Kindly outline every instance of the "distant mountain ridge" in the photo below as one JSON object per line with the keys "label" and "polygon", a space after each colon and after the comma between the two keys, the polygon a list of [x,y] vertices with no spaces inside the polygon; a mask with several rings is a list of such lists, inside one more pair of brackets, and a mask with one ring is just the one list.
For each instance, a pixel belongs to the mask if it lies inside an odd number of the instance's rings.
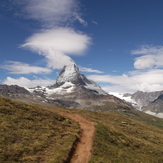
{"label": "distant mountain ridge", "polygon": [[23,87],[20,87],[16,85],[11,85],[11,86],[0,84],[0,93],[4,95],[9,94],[23,93],[24,94],[30,94],[30,92]]}
{"label": "distant mountain ridge", "polygon": [[56,99],[56,94],[59,95],[64,95],[76,92],[80,89],[80,93],[81,95],[81,90],[85,92],[86,93],[94,95],[94,94],[99,95],[107,95],[107,93],[103,90],[102,90],[100,86],[99,86],[94,82],[90,80],[87,79],[84,75],[79,72],[79,69],[75,63],[70,64],[72,65],[64,66],[63,68],[59,74],[55,84],[51,86],[46,87],[42,87],[40,86],[33,88],[27,90],[31,92],[31,93],[43,95],[47,98],[54,98],[54,94]]}
{"label": "distant mountain ridge", "polygon": [[[34,88],[28,88],[20,87],[16,85],[11,85],[11,86],[0,84],[0,95],[6,97],[12,98],[29,103],[33,103],[41,105],[50,106],[55,106],[53,105],[61,106],[67,108],[76,108],[95,111],[98,110],[96,106],[104,106],[109,102],[114,103],[116,109],[119,107],[119,104],[130,108],[131,104],[137,109],[150,114],[163,118],[163,91],[147,92],[138,91],[132,94],[116,95],[111,95],[104,91],[101,87],[91,80],[87,79],[84,75],[80,73],[77,65],[73,61],[72,64],[63,67],[57,78],[55,83],[53,85],[45,87],[42,86],[38,86]],[[107,110],[107,107],[105,107],[103,110]]]}
{"label": "distant mountain ridge", "polygon": [[[127,104],[125,101],[118,98],[112,95],[110,95],[101,88],[101,87],[91,80],[87,79],[84,75],[79,72],[79,69],[77,65],[76,65],[73,61],[71,65],[64,66],[60,73],[59,73],[58,77],[53,85],[45,87],[41,86],[38,86],[34,88],[19,88],[25,90],[19,93],[13,92],[13,96],[7,95],[6,93],[5,97],[8,97],[27,102],[28,103],[35,103],[40,105],[51,106],[58,105],[67,108],[75,108],[89,110],[95,111],[97,107],[95,106],[102,106],[109,102],[111,102],[114,107],[118,109],[118,107],[125,108],[132,108],[131,105]],[[7,85],[8,89],[12,87]],[[3,96],[1,93],[0,94]]]}
{"label": "distant mountain ridge", "polygon": [[163,91],[146,92],[140,91],[138,91],[132,94],[127,94],[129,93],[119,96],[119,98],[124,99],[124,100],[129,102],[130,103],[136,108],[139,110],[140,110],[144,112],[158,117],[163,118]]}
{"label": "distant mountain ridge", "polygon": [[[84,88],[82,89],[86,89],[91,92],[92,92],[92,94],[102,95],[106,95],[109,93],[107,93],[103,90],[102,90],[100,86],[99,86],[94,82],[88,79],[82,74],[79,71],[79,69],[75,63],[70,64],[72,65],[64,66],[64,67],[61,72],[60,72],[55,84],[52,86],[48,88],[52,89],[62,87],[65,89],[65,86],[68,88],[73,87],[78,87],[82,86]],[[65,85],[64,88],[63,85]]]}
{"label": "distant mountain ridge", "polygon": [[138,103],[143,106],[145,106],[152,102],[156,99],[162,94],[163,94],[163,91],[159,91],[149,92],[138,91],[136,92],[133,94],[132,94],[131,98],[133,99]]}

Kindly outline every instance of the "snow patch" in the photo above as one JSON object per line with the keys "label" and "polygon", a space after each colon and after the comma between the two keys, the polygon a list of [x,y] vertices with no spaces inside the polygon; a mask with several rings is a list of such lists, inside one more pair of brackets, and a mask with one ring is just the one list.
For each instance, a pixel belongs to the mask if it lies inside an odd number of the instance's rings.
{"label": "snow patch", "polygon": [[49,95],[56,93],[54,94],[60,94],[69,93],[73,92],[74,86],[74,84],[70,82],[65,82],[65,83],[57,88],[53,88],[53,89],[46,88],[46,94]]}
{"label": "snow patch", "polygon": [[158,117],[159,118],[163,118],[163,113],[159,113],[155,115]]}
{"label": "snow patch", "polygon": [[64,84],[56,88],[50,88],[41,86],[43,87],[38,86],[40,87],[31,88],[27,88],[27,89],[30,93],[34,93],[35,92],[44,94],[45,96],[49,96],[53,94],[60,94],[69,93],[73,92],[74,86],[75,85],[70,82],[65,82]]}
{"label": "snow patch", "polygon": [[155,112],[149,111],[144,112],[147,113],[147,114],[155,116],[157,114]]}
{"label": "snow patch", "polygon": [[148,111],[144,112],[150,115],[152,115],[159,118],[163,118],[163,113],[157,113],[150,111]]}
{"label": "snow patch", "polygon": [[133,107],[139,110],[141,110],[141,108],[142,106],[138,104],[135,100],[130,97],[132,96],[124,96],[124,94],[116,92],[109,92],[110,95],[113,95],[121,99],[127,101],[125,102],[131,103]]}
{"label": "snow patch", "polygon": [[75,63],[72,64],[64,67],[59,76],[57,80],[57,84],[59,84],[72,81],[77,74],[79,74],[79,70]]}
{"label": "snow patch", "polygon": [[91,84],[87,84],[86,82],[86,86],[83,86],[87,89],[92,90],[98,92],[98,94],[105,95],[107,95],[107,93],[101,89],[101,87],[96,84],[92,82]]}

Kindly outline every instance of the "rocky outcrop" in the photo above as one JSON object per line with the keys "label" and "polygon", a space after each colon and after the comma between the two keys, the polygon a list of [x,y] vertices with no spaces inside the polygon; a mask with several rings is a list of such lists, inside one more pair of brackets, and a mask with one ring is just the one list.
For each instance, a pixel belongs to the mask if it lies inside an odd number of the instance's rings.
{"label": "rocky outcrop", "polygon": [[77,66],[73,61],[72,64],[64,67],[60,73],[54,85],[46,87],[38,86],[34,88],[30,88],[26,90],[27,89],[17,86],[10,86],[4,85],[0,87],[0,93],[2,94],[6,94],[8,97],[16,99],[27,102],[36,103],[40,105],[45,105],[49,106],[59,105],[66,108],[76,108],[90,110],[95,110],[95,106],[102,106],[109,102],[117,106],[115,108],[119,108],[119,105],[126,107],[126,106],[131,107],[131,106],[124,101],[112,95],[108,95],[105,91],[101,89],[101,87],[94,82],[88,79],[82,74],[79,72],[79,68]]}
{"label": "rocky outcrop", "polygon": [[30,92],[23,87],[20,87],[16,85],[6,85],[0,84],[0,93],[1,95],[14,94],[30,94]]}
{"label": "rocky outcrop", "polygon": [[140,106],[145,106],[152,102],[156,99],[162,94],[163,94],[163,91],[148,92],[138,91],[136,92],[133,94],[132,94],[131,98],[135,100]]}
{"label": "rocky outcrop", "polygon": [[147,112],[145,111],[149,111],[157,113],[163,113],[163,94],[161,94],[157,99],[147,105],[143,107],[142,106],[142,111]]}

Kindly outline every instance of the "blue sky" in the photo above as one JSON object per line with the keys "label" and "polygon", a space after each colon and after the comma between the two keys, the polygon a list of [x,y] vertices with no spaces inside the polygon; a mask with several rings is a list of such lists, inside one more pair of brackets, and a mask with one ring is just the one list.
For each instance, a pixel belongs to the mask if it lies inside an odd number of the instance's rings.
{"label": "blue sky", "polygon": [[80,68],[81,73],[85,74],[88,78],[93,80],[97,83],[105,90],[109,92],[134,92],[138,90],[145,91],[154,91],[163,90],[163,16],[163,0],[122,0],[45,0],[6,0],[0,2],[0,75],[0,80],[1,84],[16,84],[21,86],[32,87],[39,85],[51,85],[55,82],[57,75],[65,64],[71,64],[71,58]]}

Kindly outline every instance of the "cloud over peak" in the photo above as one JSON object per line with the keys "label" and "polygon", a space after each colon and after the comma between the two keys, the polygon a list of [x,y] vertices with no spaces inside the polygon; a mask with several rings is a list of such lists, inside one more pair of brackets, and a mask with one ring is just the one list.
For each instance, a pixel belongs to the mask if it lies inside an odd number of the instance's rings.
{"label": "cloud over peak", "polygon": [[20,47],[27,48],[38,53],[46,58],[48,67],[50,67],[54,69],[58,69],[63,68],[63,66],[71,63],[71,58],[67,55],[81,55],[87,49],[91,42],[91,38],[83,33],[82,33],[71,28],[65,28],[61,27],[59,28],[55,28],[46,30],[42,30],[41,32],[34,34],[26,40],[24,44],[20,45],[22,46]]}
{"label": "cloud over peak", "polygon": [[22,2],[22,9],[24,9],[24,13],[26,18],[36,20],[42,23],[42,29],[25,40],[25,43],[20,46],[26,48],[35,52],[40,55],[44,56],[47,62],[47,67],[54,69],[61,69],[65,65],[71,64],[71,60],[70,55],[82,55],[86,49],[87,49],[91,42],[91,38],[87,35],[73,28],[72,27],[74,22],[77,21],[86,27],[87,22],[82,19],[80,9],[80,4],[78,0],[25,0]]}
{"label": "cloud over peak", "polygon": [[69,54],[79,55],[80,54],[85,50],[87,49],[87,47],[90,43],[90,37],[82,33],[71,28],[65,28],[59,27],[61,28],[55,28],[46,30],[42,30],[41,32],[34,34],[26,40],[24,44],[20,47],[26,47],[32,50],[37,51],[41,49],[41,50],[45,50],[49,49],[62,52],[62,53]]}

